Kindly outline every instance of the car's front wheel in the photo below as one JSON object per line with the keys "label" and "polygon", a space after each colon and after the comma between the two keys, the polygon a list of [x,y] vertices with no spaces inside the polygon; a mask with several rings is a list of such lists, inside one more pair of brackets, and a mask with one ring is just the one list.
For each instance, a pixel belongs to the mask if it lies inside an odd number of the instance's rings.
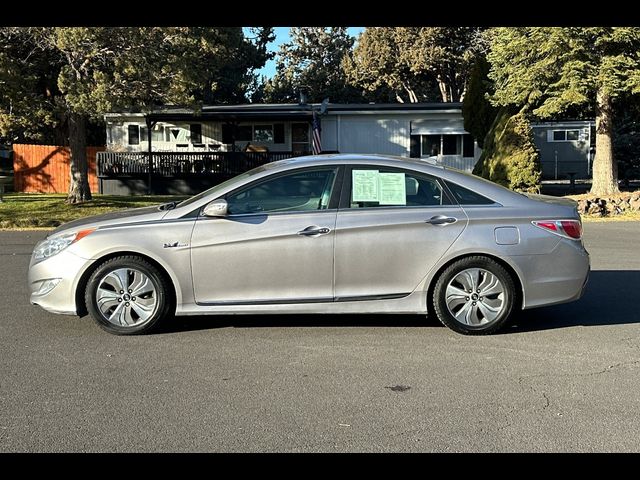
{"label": "car's front wheel", "polygon": [[453,263],[443,271],[437,280],[433,292],[433,300],[432,305],[439,320],[446,326],[459,333],[473,335],[478,335],[494,333],[505,325],[511,314],[515,303],[516,289],[511,275],[497,262],[490,258],[482,256],[465,257]]}
{"label": "car's front wheel", "polygon": [[170,308],[169,287],[166,279],[156,267],[144,259],[136,256],[120,256],[108,260],[98,266],[89,279],[85,291],[85,300],[88,311],[100,327],[113,334],[126,335],[147,333],[157,326],[158,322],[169,315]]}

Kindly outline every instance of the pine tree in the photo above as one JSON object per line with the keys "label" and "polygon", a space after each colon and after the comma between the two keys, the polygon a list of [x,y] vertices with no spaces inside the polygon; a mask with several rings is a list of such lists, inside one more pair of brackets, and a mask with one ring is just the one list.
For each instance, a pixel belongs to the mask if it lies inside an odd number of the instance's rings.
{"label": "pine tree", "polygon": [[463,102],[463,108],[464,126],[465,130],[471,134],[477,142],[479,147],[483,149],[485,136],[487,135],[496,116],[498,109],[491,104],[488,97],[493,91],[492,84],[488,78],[489,68],[489,64],[483,56],[478,56],[475,63],[466,89],[466,93]]}
{"label": "pine tree", "polygon": [[495,83],[494,104],[525,106],[538,118],[548,118],[560,114],[575,106],[591,105],[595,108],[596,124],[596,153],[593,166],[593,180],[591,194],[606,195],[618,192],[617,177],[617,164],[614,159],[612,146],[613,126],[613,113],[616,99],[622,94],[640,92],[640,29],[635,27],[505,27],[496,29],[492,32],[488,59],[491,65],[490,77]]}

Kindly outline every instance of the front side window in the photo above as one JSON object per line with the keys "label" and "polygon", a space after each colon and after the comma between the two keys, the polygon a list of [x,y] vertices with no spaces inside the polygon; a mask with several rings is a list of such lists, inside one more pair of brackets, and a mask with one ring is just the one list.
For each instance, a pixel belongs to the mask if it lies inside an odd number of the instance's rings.
{"label": "front side window", "polygon": [[324,168],[320,169],[298,171],[268,179],[257,184],[233,193],[226,197],[228,204],[229,215],[240,214],[288,212],[297,211],[308,211],[323,210],[328,208],[336,173],[336,168]]}
{"label": "front side window", "polygon": [[397,169],[373,168],[357,168],[352,169],[350,208],[388,207],[392,206],[403,207],[418,207],[427,206],[450,205],[451,203],[438,181],[434,178],[415,172]]}

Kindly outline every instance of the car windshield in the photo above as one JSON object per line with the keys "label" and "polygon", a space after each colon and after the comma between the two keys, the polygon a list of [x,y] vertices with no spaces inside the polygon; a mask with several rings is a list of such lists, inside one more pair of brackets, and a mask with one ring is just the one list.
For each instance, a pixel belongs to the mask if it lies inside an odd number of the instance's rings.
{"label": "car windshield", "polygon": [[267,168],[263,165],[241,174],[223,182],[212,187],[204,191],[177,204],[175,208],[181,208],[192,204],[209,195],[215,196],[215,193],[222,190],[232,183],[245,179],[262,172]]}

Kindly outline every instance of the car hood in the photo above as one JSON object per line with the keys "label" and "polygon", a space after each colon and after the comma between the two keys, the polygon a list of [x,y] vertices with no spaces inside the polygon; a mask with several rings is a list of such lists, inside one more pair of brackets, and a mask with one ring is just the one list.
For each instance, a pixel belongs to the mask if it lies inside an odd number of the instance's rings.
{"label": "car hood", "polygon": [[134,223],[148,221],[158,220],[164,217],[167,213],[167,211],[158,210],[158,206],[150,206],[116,211],[94,216],[84,218],[65,223],[53,230],[48,236],[51,236],[69,230],[76,230],[82,227],[101,227],[109,225],[114,225],[126,223]]}
{"label": "car hood", "polygon": [[534,200],[551,204],[571,207],[575,207],[577,204],[577,202],[571,199],[546,195],[526,193],[524,195],[533,200]]}

